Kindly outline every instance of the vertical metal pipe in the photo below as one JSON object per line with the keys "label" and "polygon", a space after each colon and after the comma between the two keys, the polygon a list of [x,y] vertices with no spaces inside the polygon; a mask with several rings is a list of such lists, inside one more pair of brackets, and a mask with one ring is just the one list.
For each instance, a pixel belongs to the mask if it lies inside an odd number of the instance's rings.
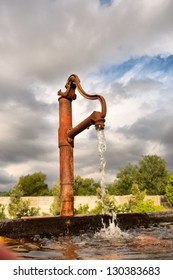
{"label": "vertical metal pipe", "polygon": [[60,160],[60,186],[61,206],[61,210],[60,214],[63,216],[73,216],[74,214],[74,197],[73,190],[74,178],[73,155],[73,143],[69,143],[67,139],[67,131],[72,128],[72,100],[64,97],[60,97],[59,100],[59,138]]}

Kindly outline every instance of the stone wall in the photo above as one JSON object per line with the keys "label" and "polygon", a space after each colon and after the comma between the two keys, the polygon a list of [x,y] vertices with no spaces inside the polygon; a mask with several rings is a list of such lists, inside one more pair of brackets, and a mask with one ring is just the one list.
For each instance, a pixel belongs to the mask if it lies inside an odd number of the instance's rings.
{"label": "stone wall", "polygon": [[[31,208],[32,207],[35,207],[40,208],[40,215],[46,214],[50,214],[50,212],[49,210],[52,203],[54,199],[54,197],[50,196],[39,196],[37,197],[23,197],[24,201],[25,200],[29,199]],[[83,205],[88,204],[89,208],[89,210],[93,209],[96,205],[96,201],[99,199],[95,196],[75,196],[74,199],[74,206],[76,209],[80,206],[78,205]],[[121,205],[129,201],[130,197],[130,195],[125,195],[127,196],[111,196],[114,197],[117,203],[117,205]],[[155,205],[161,205],[164,197],[162,196],[147,196],[146,195],[145,200],[151,199],[154,201]],[[5,206],[5,211],[6,215],[8,215],[8,211],[7,210],[10,199],[9,197],[0,197],[0,204],[6,205]]]}

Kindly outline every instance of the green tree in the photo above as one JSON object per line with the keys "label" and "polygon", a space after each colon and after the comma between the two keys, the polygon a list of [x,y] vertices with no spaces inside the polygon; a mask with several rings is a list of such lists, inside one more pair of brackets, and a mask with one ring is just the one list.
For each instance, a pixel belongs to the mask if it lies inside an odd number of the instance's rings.
{"label": "green tree", "polygon": [[168,202],[171,207],[173,206],[173,170],[172,172],[169,176],[168,181],[166,188],[166,191],[165,196]]}
{"label": "green tree", "polygon": [[99,187],[99,183],[97,183],[91,178],[86,178],[84,179],[80,176],[75,176],[74,185],[74,194],[75,196],[79,196],[96,195],[97,189]]}
{"label": "green tree", "polygon": [[49,191],[48,186],[45,182],[46,178],[46,176],[44,173],[40,172],[36,173],[35,173],[24,176],[21,176],[19,179],[18,184],[20,184],[23,196],[40,196],[49,195]]}
{"label": "green tree", "polygon": [[165,190],[167,183],[168,177],[168,173],[166,169],[166,164],[165,160],[160,157],[156,155],[147,155],[142,157],[142,158],[139,162],[139,170],[138,177],[139,175],[138,182],[141,190],[146,190],[146,194],[155,195],[161,195],[165,194]]}
{"label": "green tree", "polygon": [[137,183],[138,175],[138,167],[129,163],[127,166],[121,169],[120,170],[117,174],[117,178],[114,182],[113,184],[108,186],[108,190],[109,194],[114,195],[127,195],[131,193],[131,187],[133,183]]}
{"label": "green tree", "polygon": [[167,182],[168,177],[168,173],[165,166],[166,164],[165,160],[164,160],[160,157],[156,155],[147,155],[142,157],[142,158],[138,163],[138,165],[133,165],[129,163],[128,165],[120,170],[117,175],[117,178],[111,186],[111,187],[112,188],[108,187],[108,192],[110,189],[111,193],[111,194],[120,195],[127,195],[131,193],[131,188],[134,183],[138,184],[139,188],[141,191],[146,190],[146,194],[151,195],[162,195],[165,193],[165,189]]}

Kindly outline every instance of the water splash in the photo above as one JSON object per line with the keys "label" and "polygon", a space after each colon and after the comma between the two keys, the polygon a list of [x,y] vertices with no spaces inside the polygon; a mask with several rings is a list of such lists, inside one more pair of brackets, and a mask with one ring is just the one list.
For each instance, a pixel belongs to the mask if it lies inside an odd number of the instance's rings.
{"label": "water splash", "polygon": [[106,162],[104,154],[106,150],[106,141],[104,131],[103,129],[101,130],[98,129],[97,131],[98,145],[98,149],[100,161],[100,173],[101,177],[100,180],[101,192],[100,194],[101,196],[100,200],[102,204],[103,213],[104,211],[104,197],[106,193],[105,178],[105,170]]}
{"label": "water splash", "polygon": [[103,227],[100,231],[95,233],[95,238],[99,238],[106,239],[111,240],[109,239],[120,240],[129,240],[131,237],[132,236],[128,233],[123,231],[119,228],[117,223],[115,227],[116,219],[116,214],[112,214],[112,221],[109,222],[109,226],[107,228],[103,221],[102,220]]}

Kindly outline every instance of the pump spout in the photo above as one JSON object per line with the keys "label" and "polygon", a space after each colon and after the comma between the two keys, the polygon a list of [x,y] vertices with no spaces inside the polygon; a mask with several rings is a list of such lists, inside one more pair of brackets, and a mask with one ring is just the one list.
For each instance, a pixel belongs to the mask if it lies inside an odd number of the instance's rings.
{"label": "pump spout", "polygon": [[104,127],[105,118],[102,117],[102,113],[100,112],[94,111],[90,116],[73,128],[72,128],[68,130],[67,135],[69,143],[73,141],[74,137],[83,131],[88,128],[92,125],[95,125],[96,130],[100,130],[105,128]]}

